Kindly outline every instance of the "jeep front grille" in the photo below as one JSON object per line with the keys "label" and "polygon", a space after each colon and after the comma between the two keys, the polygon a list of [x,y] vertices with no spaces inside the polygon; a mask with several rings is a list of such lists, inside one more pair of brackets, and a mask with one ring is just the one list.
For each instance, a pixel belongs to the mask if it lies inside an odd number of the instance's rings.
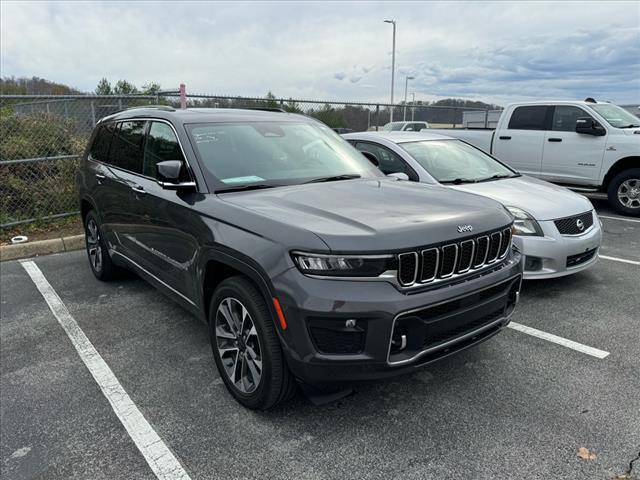
{"label": "jeep front grille", "polygon": [[417,252],[405,252],[398,255],[398,283],[404,287],[426,284],[435,280],[444,279],[469,273],[491,264],[505,257],[511,244],[511,226],[505,228],[466,239],[462,241],[424,249]]}

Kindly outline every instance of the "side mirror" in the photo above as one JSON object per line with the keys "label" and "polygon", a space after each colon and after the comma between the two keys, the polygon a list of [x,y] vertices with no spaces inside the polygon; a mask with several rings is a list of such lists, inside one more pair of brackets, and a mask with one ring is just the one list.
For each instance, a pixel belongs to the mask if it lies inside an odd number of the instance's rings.
{"label": "side mirror", "polygon": [[361,151],[360,153],[371,162],[374,166],[379,167],[380,163],[376,155],[370,152],[365,151]]}
{"label": "side mirror", "polygon": [[165,189],[176,190],[180,189],[195,188],[196,186],[195,182],[191,181],[180,181],[188,176],[184,172],[184,163],[179,160],[168,160],[166,161],[158,162],[156,165],[156,176],[158,184]]}
{"label": "side mirror", "polygon": [[386,175],[389,177],[397,178],[397,179],[406,181],[410,180],[409,176],[406,173],[402,172],[396,172],[398,173],[393,173]]}
{"label": "side mirror", "polygon": [[576,125],[575,129],[576,133],[591,135],[596,136],[602,136],[606,135],[606,130],[594,120],[590,117],[581,117],[576,120]]}

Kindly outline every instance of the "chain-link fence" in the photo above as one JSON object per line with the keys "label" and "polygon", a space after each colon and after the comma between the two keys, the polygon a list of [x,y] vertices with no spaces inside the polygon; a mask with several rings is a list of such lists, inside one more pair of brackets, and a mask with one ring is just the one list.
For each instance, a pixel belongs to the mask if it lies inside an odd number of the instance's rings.
{"label": "chain-link fence", "polygon": [[[79,209],[75,181],[78,160],[96,123],[103,117],[128,108],[153,104],[180,106],[180,98],[176,91],[150,96],[133,95],[121,96],[40,96],[0,95],[0,227],[5,228],[28,222],[73,214]],[[259,98],[206,95],[189,95],[187,99],[187,107],[248,108],[274,108],[314,117],[342,133],[349,131],[377,130],[391,120],[400,121],[428,122],[432,127],[458,127],[463,125],[464,113],[475,109],[462,106],[447,107],[420,104],[396,105],[368,103],[317,101],[269,97]],[[480,121],[473,126],[488,126],[490,112],[479,109]]]}

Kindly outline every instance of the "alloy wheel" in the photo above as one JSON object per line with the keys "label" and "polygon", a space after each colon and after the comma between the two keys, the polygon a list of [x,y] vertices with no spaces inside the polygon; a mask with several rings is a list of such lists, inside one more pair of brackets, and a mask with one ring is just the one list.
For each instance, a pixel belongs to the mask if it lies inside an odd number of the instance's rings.
{"label": "alloy wheel", "polygon": [[254,392],[259,386],[262,374],[262,351],[255,325],[246,307],[238,299],[231,297],[227,297],[220,302],[216,313],[215,326],[216,346],[224,369],[229,379],[240,392],[247,394]]}
{"label": "alloy wheel", "polygon": [[618,189],[617,196],[618,194],[618,199],[622,205],[628,208],[636,209],[640,208],[640,179],[630,178],[621,183]]}
{"label": "alloy wheel", "polygon": [[87,223],[86,232],[88,254],[92,268],[97,272],[101,272],[103,264],[102,251],[99,231],[96,223],[94,219],[90,218]]}

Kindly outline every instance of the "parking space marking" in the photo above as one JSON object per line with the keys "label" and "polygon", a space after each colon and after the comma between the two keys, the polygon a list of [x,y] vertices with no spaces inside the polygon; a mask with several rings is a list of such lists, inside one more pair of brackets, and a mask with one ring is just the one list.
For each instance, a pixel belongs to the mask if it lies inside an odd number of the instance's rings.
{"label": "parking space marking", "polygon": [[625,218],[623,217],[614,216],[598,215],[599,218],[603,218],[608,219],[618,220],[636,223],[640,223],[640,220],[636,219]]}
{"label": "parking space marking", "polygon": [[148,422],[124,389],[110,368],[86,336],[37,265],[32,261],[23,261],[21,264],[44,298],[51,311],[64,330],[84,363],[108,400],[118,418],[144,457],[157,478],[161,480],[190,480],[189,476],[180,463]]}
{"label": "parking space marking", "polygon": [[600,359],[606,358],[611,353],[576,342],[530,327],[514,322],[510,322],[508,327],[526,334],[575,350]]}
{"label": "parking space marking", "polygon": [[603,259],[625,263],[635,265],[639,265],[640,267],[640,261],[637,261],[608,256],[603,255],[599,255],[599,258]]}

